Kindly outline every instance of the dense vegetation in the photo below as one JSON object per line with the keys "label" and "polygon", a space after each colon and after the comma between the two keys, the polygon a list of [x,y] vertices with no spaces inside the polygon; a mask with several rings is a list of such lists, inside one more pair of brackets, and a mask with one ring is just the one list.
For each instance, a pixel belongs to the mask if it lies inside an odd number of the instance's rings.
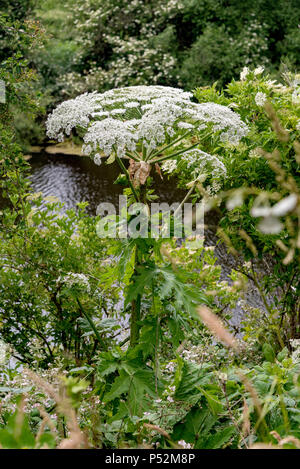
{"label": "dense vegetation", "polygon": [[[38,2],[22,0],[4,3],[0,16],[0,79],[5,86],[5,98],[0,101],[0,168],[2,192],[0,219],[0,445],[4,448],[246,448],[253,447],[300,448],[299,414],[300,410],[300,175],[300,80],[297,74],[299,38],[299,7],[297,1],[216,1],[170,0],[162,2],[116,1],[77,0],[63,7],[58,1]],[[118,216],[88,216],[84,200],[71,210],[63,211],[61,201],[32,191],[28,177],[30,169],[22,150],[47,139],[74,140],[96,164],[120,164],[120,175],[116,182],[124,187],[128,209]],[[146,222],[146,233],[141,236],[141,213],[132,210],[136,201],[147,207],[157,199],[153,175],[156,170],[164,179],[176,174],[178,185],[186,190],[185,202],[202,203],[218,222],[218,238],[237,261],[228,278],[224,279],[214,248],[187,232],[179,239],[175,235],[177,218],[173,213],[167,237],[155,236]],[[139,231],[140,236],[120,236],[123,219]],[[246,299],[250,288],[261,298],[262,308],[253,308]],[[238,304],[243,320],[234,322],[234,310]],[[98,235],[104,229],[120,235],[105,237]],[[157,219],[158,230],[165,230],[163,215]],[[98,92],[73,98],[87,91]]]}

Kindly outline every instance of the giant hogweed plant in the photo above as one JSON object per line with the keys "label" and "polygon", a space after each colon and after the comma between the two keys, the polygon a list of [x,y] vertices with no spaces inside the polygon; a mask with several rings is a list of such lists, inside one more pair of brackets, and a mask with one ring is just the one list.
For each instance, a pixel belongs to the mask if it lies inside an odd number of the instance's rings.
{"label": "giant hogweed plant", "polygon": [[[160,86],[137,86],[110,90],[102,94],[96,92],[84,94],[61,104],[52,112],[47,121],[47,133],[49,137],[62,141],[65,135],[69,136],[73,130],[83,139],[83,152],[94,160],[95,164],[100,164],[103,157],[107,157],[107,164],[117,162],[127,181],[126,193],[130,195],[129,204],[134,201],[146,204],[157,198],[151,186],[151,171],[156,171],[161,175],[161,166],[163,162],[171,164],[183,158],[193,158],[203,165],[203,153],[195,148],[201,145],[202,138],[229,140],[234,144],[247,134],[247,125],[230,108],[214,103],[196,103],[191,100],[192,94],[179,89]],[[157,293],[162,300],[168,295],[174,295],[176,307],[193,311],[195,304],[206,300],[184,281],[184,273],[172,268],[172,264],[164,262],[160,250],[163,240],[152,238],[148,232],[147,237],[129,238],[119,243],[120,271],[124,274],[127,268],[128,285],[125,303],[131,303],[131,329],[130,342],[132,347],[138,343],[142,308],[145,289],[149,288],[151,309],[155,313]],[[218,159],[208,154],[204,154],[204,158],[214,166]],[[196,186],[198,174],[187,196],[191,195]],[[126,159],[130,160],[127,168]]]}

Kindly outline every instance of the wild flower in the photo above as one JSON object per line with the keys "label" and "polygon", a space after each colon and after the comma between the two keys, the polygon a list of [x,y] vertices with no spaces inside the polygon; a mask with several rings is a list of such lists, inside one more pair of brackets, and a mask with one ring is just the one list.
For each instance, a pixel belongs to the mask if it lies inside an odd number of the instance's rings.
{"label": "wild flower", "polygon": [[261,75],[264,71],[264,67],[262,66],[258,66],[258,67],[254,69],[254,75],[256,76]]}
{"label": "wild flower", "polygon": [[293,363],[299,363],[300,359],[300,340],[298,339],[291,339],[290,342],[290,344],[293,350],[291,356]]}
{"label": "wild flower", "polygon": [[167,173],[171,174],[172,173],[177,169],[177,161],[175,159],[171,159],[166,161],[162,164],[162,167],[161,167],[164,172]]}
{"label": "wild flower", "polygon": [[165,368],[167,372],[172,373],[174,373],[176,366],[177,365],[173,362],[169,362],[166,366]]}
{"label": "wild flower", "polygon": [[193,179],[202,182],[209,176],[213,183],[209,187],[205,188],[212,193],[218,192],[220,188],[219,180],[226,178],[227,172],[226,168],[224,164],[219,157],[207,153],[201,150],[197,149],[193,149],[186,152],[182,157],[182,162],[186,164],[187,168],[191,170],[191,175]]}
{"label": "wild flower", "polygon": [[194,446],[190,443],[186,443],[185,440],[180,440],[177,442],[182,448],[187,449],[192,449],[193,447]]}
{"label": "wild flower", "polygon": [[71,272],[63,278],[64,283],[68,285],[70,287],[76,284],[83,287],[89,292],[90,290],[90,285],[87,277],[86,276],[86,275],[79,273],[75,273]]}
{"label": "wild flower", "polygon": [[[84,143],[83,148],[84,154],[92,156],[101,153],[107,156],[115,155],[120,158],[128,156],[137,161],[143,160],[151,162],[161,149],[173,139],[174,143],[181,141],[191,132],[196,133],[208,128],[213,132],[219,133],[221,140],[237,143],[247,134],[248,129],[237,114],[227,107],[214,103],[195,103],[191,101],[191,94],[180,89],[161,86],[135,86],[131,87],[114,89],[101,94],[96,92],[84,94],[59,105],[47,119],[47,133],[50,138],[63,139],[63,134],[69,135],[75,127],[83,136]],[[96,163],[101,162],[97,156]]]}
{"label": "wild flower", "polygon": [[248,67],[245,66],[242,70],[240,74],[240,80],[243,81],[244,81],[249,73],[249,71],[250,71]]}
{"label": "wild flower", "polygon": [[7,355],[8,347],[1,339],[0,342],[0,365],[4,363],[6,361]]}
{"label": "wild flower", "polygon": [[292,94],[292,100],[293,104],[299,104],[300,102],[300,82],[299,75],[296,75],[293,81],[292,82],[293,93]]}
{"label": "wild flower", "polygon": [[228,376],[227,373],[222,372],[218,372],[220,373],[217,373],[218,378],[222,381],[224,382],[228,380]]}
{"label": "wild flower", "polygon": [[267,98],[265,93],[261,92],[258,92],[255,97],[255,102],[259,107],[263,106],[266,101]]}
{"label": "wild flower", "polygon": [[271,90],[282,94],[290,92],[289,87],[288,87],[280,83],[279,83],[275,80],[266,80],[264,84]]}

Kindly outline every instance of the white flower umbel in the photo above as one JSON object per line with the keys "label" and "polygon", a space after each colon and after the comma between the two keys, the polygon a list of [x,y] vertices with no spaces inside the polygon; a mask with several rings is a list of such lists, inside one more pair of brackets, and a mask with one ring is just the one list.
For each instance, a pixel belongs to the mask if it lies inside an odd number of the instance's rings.
{"label": "white flower umbel", "polygon": [[111,118],[106,118],[106,119],[92,123],[85,134],[84,139],[85,144],[83,147],[83,153],[89,155],[98,150],[102,150],[105,156],[110,156],[114,149],[119,157],[124,157],[127,149],[135,152],[137,136],[135,132],[135,127],[128,121],[126,122]]}
{"label": "white flower umbel", "polygon": [[72,128],[79,127],[87,128],[92,113],[99,107],[96,100],[97,92],[92,93],[86,93],[74,99],[66,101],[59,105],[47,119],[47,135],[51,138],[61,141],[63,140],[64,134],[70,135]]}
{"label": "white flower umbel", "polygon": [[227,174],[226,168],[222,161],[218,157],[214,155],[209,154],[201,150],[197,149],[193,149],[186,152],[182,157],[182,161],[187,163],[187,168],[191,168],[195,179],[201,175],[206,173],[210,175],[212,179],[216,179],[225,178]]}
{"label": "white flower umbel", "polygon": [[170,174],[174,172],[177,168],[177,161],[172,159],[165,161],[162,165],[162,170],[166,173]]}
{"label": "white flower umbel", "polygon": [[[108,156],[114,155],[120,158],[127,156],[137,161],[158,162],[173,156],[169,150],[173,145],[177,144],[176,158],[194,145],[182,148],[183,140],[190,135],[199,133],[205,130],[219,134],[220,139],[236,143],[247,134],[248,128],[241,120],[239,116],[229,108],[215,103],[195,103],[191,101],[192,94],[176,88],[160,86],[136,86],[132,87],[114,89],[101,94],[96,92],[82,95],[59,105],[47,119],[47,135],[62,141],[64,134],[69,135],[74,127],[83,135],[84,144],[83,149],[84,153],[93,157],[97,154]],[[97,156],[96,162],[100,161]]]}

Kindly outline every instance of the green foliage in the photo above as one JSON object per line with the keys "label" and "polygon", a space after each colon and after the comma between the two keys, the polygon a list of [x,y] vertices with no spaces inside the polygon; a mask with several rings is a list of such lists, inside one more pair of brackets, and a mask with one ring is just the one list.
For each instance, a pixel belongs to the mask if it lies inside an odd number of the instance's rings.
{"label": "green foliage", "polygon": [[[78,70],[67,77],[71,94],[74,84],[79,89],[103,89],[120,86],[154,83],[171,85],[178,84],[186,88],[210,84],[217,80],[222,86],[233,77],[237,78],[240,69],[245,65],[251,66],[264,65],[271,71],[277,68],[283,58],[291,66],[298,66],[295,41],[288,40],[295,37],[298,26],[299,7],[295,0],[276,2],[276,7],[268,0],[241,3],[234,0],[229,2],[205,0],[197,1],[186,0],[171,2],[167,0],[159,3],[155,2],[128,2],[107,0],[100,5],[92,0],[81,0],[75,12],[77,28],[76,39],[80,48],[84,48],[77,63]],[[79,69],[85,72],[84,80],[78,73]]]}
{"label": "green foliage", "polygon": [[[248,448],[260,443],[278,448],[299,448],[300,383],[299,310],[299,77],[281,66],[285,85],[270,80],[281,59],[291,67],[297,66],[298,2],[230,2],[184,0],[180,2],[122,2],[81,0],[64,11],[57,1],[35,3],[27,0],[3,3],[8,11],[0,16],[0,79],[6,81],[6,103],[0,103],[0,170],[3,205],[0,215],[0,445],[4,448],[50,448],[79,446],[102,448]],[[181,187],[193,187],[192,201],[202,198],[217,210],[221,222],[219,233],[231,251],[243,256],[226,281],[212,249],[191,240],[157,239],[100,239],[96,233],[100,217],[88,217],[85,202],[67,211],[59,201],[32,192],[28,178],[29,169],[14,133],[25,112],[33,116],[38,112],[36,97],[47,107],[63,97],[87,90],[134,84],[151,82],[195,88],[195,98],[200,102],[214,102],[234,108],[251,131],[239,145],[217,140],[210,130],[201,133],[201,150],[217,157],[227,171],[217,178],[211,158],[194,181],[195,161],[192,166],[181,160],[175,168]],[[196,311],[197,305],[207,304],[231,330],[240,332],[236,350],[228,349],[200,321]],[[294,193],[298,198],[292,209],[275,217],[282,227],[278,233],[265,233],[260,228],[263,217],[253,217],[253,207],[270,208]],[[247,279],[263,299],[264,309],[252,307],[243,299],[244,316],[240,327],[232,324],[232,310],[245,292]],[[132,204],[135,196],[148,203],[156,198],[150,177],[145,188],[132,188],[126,172],[117,179]],[[27,19],[37,17],[50,34],[41,49],[41,26]],[[262,275],[258,267],[268,256],[274,258],[268,275]],[[120,220],[107,220],[113,229]],[[187,137],[181,145],[194,145]],[[263,65],[269,74],[264,75],[258,65]],[[39,72],[38,82],[30,64]],[[273,107],[263,106],[265,98]],[[33,128],[26,124],[27,136]]]}

